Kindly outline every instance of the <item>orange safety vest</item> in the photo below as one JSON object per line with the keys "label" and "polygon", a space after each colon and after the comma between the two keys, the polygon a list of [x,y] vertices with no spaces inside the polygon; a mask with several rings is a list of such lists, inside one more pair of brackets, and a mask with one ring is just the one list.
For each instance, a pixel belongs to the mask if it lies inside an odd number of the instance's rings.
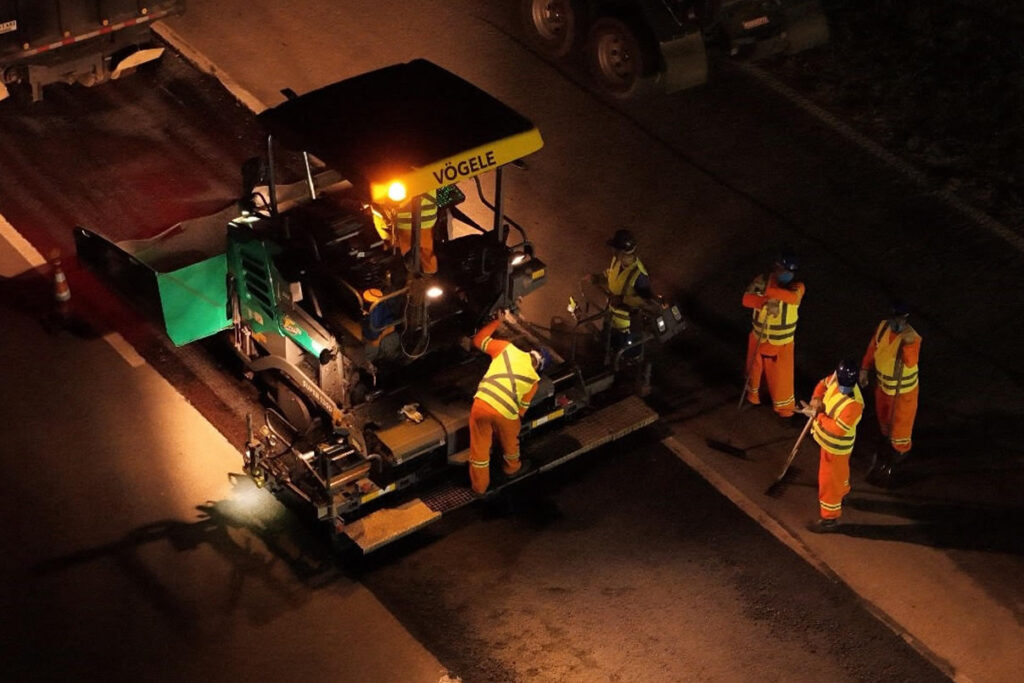
{"label": "orange safety vest", "polygon": [[[824,413],[834,420],[840,429],[840,433],[834,433],[825,429],[816,418],[813,423],[812,430],[813,439],[824,449],[834,454],[847,455],[851,453],[853,449],[856,428],[862,416],[864,403],[859,387],[855,385],[853,394],[849,396],[840,392],[835,372],[825,380],[826,390],[823,400]],[[838,417],[851,401],[855,401],[860,404],[862,408],[861,415],[850,425],[846,425]]]}
{"label": "orange safety vest", "polygon": [[[875,373],[879,388],[887,395],[895,395],[898,387],[900,395],[905,394],[917,387],[919,379],[918,365],[909,366],[903,365],[898,381],[896,366],[898,360],[897,355],[901,347],[902,338],[904,333],[896,334],[890,339],[887,333],[888,327],[888,321],[883,321],[878,327],[874,340],[875,347],[874,356]],[[909,325],[907,330],[911,332],[915,338],[919,335]]]}
{"label": "orange safety vest", "polygon": [[479,385],[474,397],[488,404],[508,419],[518,419],[520,408],[528,407],[529,403],[524,403],[523,398],[540,379],[534,368],[530,354],[510,344],[498,355],[494,358]]}
{"label": "orange safety vest", "polygon": [[[752,323],[753,333],[761,339],[763,330],[763,339],[772,345],[784,345],[794,341],[798,318],[798,312],[799,304],[791,304],[780,302],[777,314],[770,314],[766,305],[752,311]],[[767,281],[761,275],[754,283],[751,289],[763,293],[767,285]]]}
{"label": "orange safety vest", "polygon": [[[624,267],[618,257],[613,257],[610,265],[606,272],[606,276],[609,292],[613,295],[622,297],[623,304],[632,307],[639,306],[642,300],[637,295],[634,287],[637,280],[641,274],[648,275],[646,270],[639,258],[635,259],[631,265]],[[610,310],[612,327],[618,330],[628,330],[630,326],[630,308],[611,306]]]}

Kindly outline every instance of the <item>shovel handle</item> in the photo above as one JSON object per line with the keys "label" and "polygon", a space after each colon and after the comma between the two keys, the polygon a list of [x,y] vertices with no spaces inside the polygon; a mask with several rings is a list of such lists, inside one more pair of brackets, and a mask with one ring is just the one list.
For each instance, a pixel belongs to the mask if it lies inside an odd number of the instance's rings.
{"label": "shovel handle", "polygon": [[808,433],[815,418],[813,417],[809,417],[802,431],[796,441],[788,457],[784,467],[776,479],[776,482],[781,481],[785,476],[794,460],[797,453],[802,442]]}

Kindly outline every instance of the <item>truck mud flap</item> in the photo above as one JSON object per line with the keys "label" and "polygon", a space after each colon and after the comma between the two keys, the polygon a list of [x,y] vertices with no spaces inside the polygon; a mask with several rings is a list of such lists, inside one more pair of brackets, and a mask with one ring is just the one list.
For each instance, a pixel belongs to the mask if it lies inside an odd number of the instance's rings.
{"label": "truck mud flap", "polygon": [[829,39],[829,29],[826,17],[818,0],[812,0],[805,2],[794,1],[791,6],[787,6],[784,11],[786,19],[785,29],[786,39],[785,54],[793,54],[827,43]]}
{"label": "truck mud flap", "polygon": [[670,93],[702,85],[708,80],[708,62],[704,40],[700,32],[693,32],[674,40],[660,43],[660,50],[665,63],[665,71],[661,75],[663,91]]}
{"label": "truck mud flap", "polygon": [[[653,423],[658,419],[658,414],[637,397],[631,396],[525,445],[523,455],[534,467],[520,477],[493,481],[486,497],[492,496],[503,489],[558,466]],[[437,520],[444,514],[458,509],[479,499],[469,488],[446,482],[400,507],[381,509],[345,526],[343,532],[366,553],[380,548]],[[450,462],[463,462],[464,458],[453,458]]]}

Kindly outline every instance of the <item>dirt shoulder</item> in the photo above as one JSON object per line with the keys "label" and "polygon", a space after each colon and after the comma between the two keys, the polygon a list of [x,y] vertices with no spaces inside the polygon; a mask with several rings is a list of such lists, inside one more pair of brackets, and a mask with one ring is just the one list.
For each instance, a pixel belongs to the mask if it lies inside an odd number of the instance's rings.
{"label": "dirt shoulder", "polygon": [[1024,35],[1024,5],[1014,0],[821,0],[832,30],[829,44],[802,54],[765,63],[763,67],[782,81],[931,176],[936,183],[1017,231],[1024,231],[1024,48],[1019,36]]}

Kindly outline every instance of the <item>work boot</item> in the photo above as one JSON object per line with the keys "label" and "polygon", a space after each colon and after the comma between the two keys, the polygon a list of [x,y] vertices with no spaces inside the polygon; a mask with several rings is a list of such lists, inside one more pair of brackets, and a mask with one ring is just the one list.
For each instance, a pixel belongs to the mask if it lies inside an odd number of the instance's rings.
{"label": "work boot", "polygon": [[777,414],[777,420],[779,424],[787,428],[796,429],[801,429],[805,426],[806,420],[799,420],[795,419],[795,413],[791,413],[788,415]]}
{"label": "work boot", "polygon": [[883,471],[891,464],[891,449],[887,443],[879,443],[872,455],[871,465],[865,478],[867,482],[880,487],[883,477]]}
{"label": "work boot", "polygon": [[530,460],[524,459],[520,459],[520,467],[512,473],[506,472],[503,467],[503,472],[508,479],[514,479],[520,477],[528,472],[532,469],[532,464]]}
{"label": "work boot", "polygon": [[808,530],[814,533],[825,534],[839,532],[839,520],[832,518],[820,518],[808,525]]}

